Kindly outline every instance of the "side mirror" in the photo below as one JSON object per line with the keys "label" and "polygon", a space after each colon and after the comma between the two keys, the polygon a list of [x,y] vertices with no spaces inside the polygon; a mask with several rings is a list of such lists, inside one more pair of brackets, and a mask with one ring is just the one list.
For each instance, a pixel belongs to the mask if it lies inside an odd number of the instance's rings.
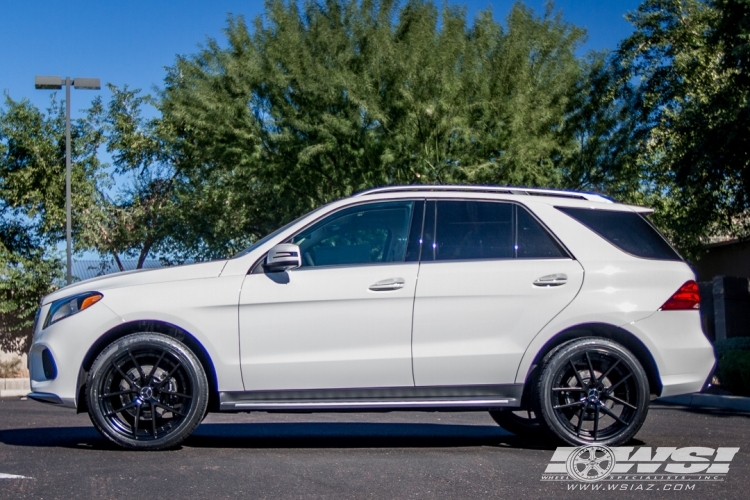
{"label": "side mirror", "polygon": [[280,244],[271,248],[268,253],[263,267],[266,272],[281,272],[286,271],[300,267],[302,263],[301,258],[301,252],[299,246],[294,244]]}

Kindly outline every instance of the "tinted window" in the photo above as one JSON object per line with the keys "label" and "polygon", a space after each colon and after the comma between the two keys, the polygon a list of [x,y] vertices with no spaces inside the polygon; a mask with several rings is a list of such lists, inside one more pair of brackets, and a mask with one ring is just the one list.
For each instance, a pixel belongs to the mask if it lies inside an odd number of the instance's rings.
{"label": "tinted window", "polygon": [[434,241],[436,221],[436,211],[437,209],[436,202],[430,200],[427,204],[424,218],[423,241],[420,259],[423,260],[435,260],[436,249],[436,245]]}
{"label": "tinted window", "polygon": [[556,207],[583,224],[618,248],[626,252],[639,257],[664,260],[681,260],[679,256],[651,224],[639,213],[602,210],[583,208]]}
{"label": "tinted window", "polygon": [[531,259],[532,258],[566,258],[567,254],[555,240],[539,222],[524,208],[516,205],[517,215],[517,233],[516,254],[517,258]]}
{"label": "tinted window", "polygon": [[433,246],[435,260],[480,259],[501,259],[514,257],[513,216],[513,205],[505,203],[493,203],[469,201],[437,201],[436,206],[436,222]]}
{"label": "tinted window", "polygon": [[426,202],[424,199],[419,201],[415,202],[409,236],[405,260],[411,262],[419,261],[420,257],[420,253],[422,246],[422,241],[420,237],[423,231],[424,213]]}
{"label": "tinted window", "polygon": [[303,267],[318,266],[396,262],[404,261],[414,201],[369,204],[348,208],[331,215],[294,237],[291,242],[299,245],[302,253]]}

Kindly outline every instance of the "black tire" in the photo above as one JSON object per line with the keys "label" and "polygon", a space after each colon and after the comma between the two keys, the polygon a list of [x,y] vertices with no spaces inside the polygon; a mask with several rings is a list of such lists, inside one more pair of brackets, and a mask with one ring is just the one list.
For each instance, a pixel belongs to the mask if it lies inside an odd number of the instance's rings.
{"label": "black tire", "polygon": [[539,439],[545,435],[545,425],[536,415],[534,411],[530,410],[500,410],[496,411],[489,411],[490,415],[498,425],[517,436],[530,439]]}
{"label": "black tire", "polygon": [[608,339],[592,337],[569,342],[549,357],[542,369],[537,388],[537,402],[538,412],[551,433],[567,443],[578,446],[592,444],[615,446],[627,442],[639,431],[647,415],[650,396],[648,380],[643,368],[635,356],[622,346]]}
{"label": "black tire", "polygon": [[89,416],[96,429],[109,440],[124,448],[147,450],[158,450],[175,447],[191,434],[200,423],[206,413],[209,391],[206,375],[198,359],[185,345],[171,337],[155,333],[136,333],[124,337],[111,344],[100,353],[89,372],[86,389]]}

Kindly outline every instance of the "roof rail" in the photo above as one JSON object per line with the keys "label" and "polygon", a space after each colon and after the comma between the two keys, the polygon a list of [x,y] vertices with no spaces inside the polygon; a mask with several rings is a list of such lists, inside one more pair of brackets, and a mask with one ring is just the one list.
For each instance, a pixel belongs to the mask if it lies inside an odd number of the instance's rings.
{"label": "roof rail", "polygon": [[511,187],[480,185],[408,185],[404,186],[390,186],[371,189],[356,193],[354,197],[383,193],[412,192],[420,191],[425,192],[480,192],[516,195],[543,196],[567,198],[609,203],[614,203],[613,199],[599,194],[571,191],[533,188],[519,187]]}

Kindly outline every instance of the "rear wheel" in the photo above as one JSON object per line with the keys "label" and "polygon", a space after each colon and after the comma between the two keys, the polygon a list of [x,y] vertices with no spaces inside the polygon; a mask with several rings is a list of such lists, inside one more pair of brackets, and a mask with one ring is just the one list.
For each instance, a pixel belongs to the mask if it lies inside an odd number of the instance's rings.
{"label": "rear wheel", "polygon": [[90,370],[86,389],[89,414],[94,425],[104,436],[122,447],[138,449],[155,450],[176,446],[191,434],[205,415],[208,401],[208,382],[200,362],[186,346],[173,338],[165,335],[152,333],[136,333],[122,338],[107,347],[98,357]]}
{"label": "rear wheel", "polygon": [[638,432],[646,417],[650,398],[648,380],[644,370],[633,354],[619,344],[603,338],[587,338],[570,342],[554,353],[546,362],[541,372],[537,393],[540,415],[552,433],[564,441],[574,445],[598,444],[616,446],[629,440]]}

